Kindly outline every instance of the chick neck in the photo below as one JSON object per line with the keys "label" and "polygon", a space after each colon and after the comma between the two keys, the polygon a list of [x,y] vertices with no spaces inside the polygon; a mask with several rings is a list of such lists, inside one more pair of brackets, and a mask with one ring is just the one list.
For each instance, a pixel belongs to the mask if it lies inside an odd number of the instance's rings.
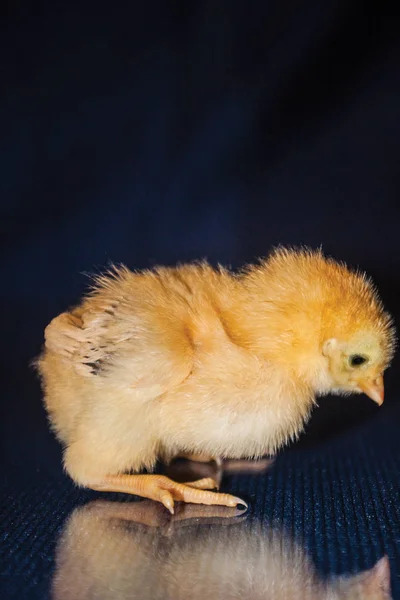
{"label": "chick neck", "polygon": [[328,334],[322,320],[327,302],[320,290],[309,285],[302,287],[294,281],[287,285],[279,278],[274,277],[265,270],[259,271],[253,270],[237,279],[240,290],[233,301],[230,310],[232,317],[228,329],[234,342],[267,361],[277,365],[299,380],[317,394],[327,394],[333,385],[328,372],[326,360],[322,353],[322,344]]}

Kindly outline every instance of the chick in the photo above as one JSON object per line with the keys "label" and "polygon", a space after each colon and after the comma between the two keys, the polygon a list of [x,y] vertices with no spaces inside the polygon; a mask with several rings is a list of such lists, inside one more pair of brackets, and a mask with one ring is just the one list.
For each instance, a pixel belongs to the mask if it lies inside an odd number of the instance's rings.
{"label": "chick", "polygon": [[44,399],[52,427],[64,447],[64,467],[76,484],[97,490],[129,493],[159,501],[173,514],[175,501],[232,506],[245,503],[239,498],[214,492],[215,483],[210,477],[185,485],[151,472],[158,458],[168,463],[174,456],[185,454],[238,459],[271,455],[301,432],[318,397],[328,393],[345,395],[363,392],[380,405],[384,399],[383,374],[394,354],[395,334],[390,315],[385,312],[374,287],[364,274],[354,272],[317,251],[277,248],[270,257],[235,274],[221,267],[213,269],[207,262],[133,273],[123,266],[97,278],[93,288],[78,307],[55,318],[45,330],[45,350],[37,362],[44,389]]}

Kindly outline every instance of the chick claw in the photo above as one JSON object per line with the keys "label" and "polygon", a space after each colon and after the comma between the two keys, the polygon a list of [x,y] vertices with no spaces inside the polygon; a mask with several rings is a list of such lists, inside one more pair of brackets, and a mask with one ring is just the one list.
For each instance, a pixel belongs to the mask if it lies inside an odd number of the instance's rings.
{"label": "chick claw", "polygon": [[232,495],[208,491],[216,487],[216,482],[211,478],[204,478],[200,480],[190,482],[185,484],[176,482],[163,475],[145,475],[124,475],[108,476],[100,483],[89,485],[94,489],[101,491],[129,493],[154,500],[160,502],[168,509],[171,514],[174,514],[174,501],[179,501],[196,504],[217,505],[231,507],[235,507],[240,504],[247,508],[247,504],[241,499]]}
{"label": "chick claw", "polygon": [[207,491],[217,487],[216,482],[211,478],[206,478],[199,480],[186,483],[178,483],[162,475],[163,479],[157,482],[157,487],[154,494],[153,499],[160,501],[169,511],[172,514],[174,514],[174,501],[179,501],[188,502],[196,504],[217,505],[231,507],[235,507],[239,504],[245,505],[247,509],[247,504],[239,498],[227,494],[223,494]]}

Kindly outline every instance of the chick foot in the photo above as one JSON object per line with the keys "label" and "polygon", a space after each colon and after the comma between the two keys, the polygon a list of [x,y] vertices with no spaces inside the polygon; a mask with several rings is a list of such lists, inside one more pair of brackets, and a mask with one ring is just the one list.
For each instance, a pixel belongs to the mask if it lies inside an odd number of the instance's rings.
{"label": "chick foot", "polygon": [[240,504],[247,508],[247,504],[241,499],[228,494],[218,493],[209,491],[217,486],[215,482],[212,478],[205,478],[187,483],[178,483],[162,475],[123,475],[107,476],[100,482],[88,486],[95,490],[107,492],[116,492],[132,494],[160,502],[168,509],[171,514],[174,514],[174,501],[178,501],[196,504],[215,505],[231,507],[235,507]]}

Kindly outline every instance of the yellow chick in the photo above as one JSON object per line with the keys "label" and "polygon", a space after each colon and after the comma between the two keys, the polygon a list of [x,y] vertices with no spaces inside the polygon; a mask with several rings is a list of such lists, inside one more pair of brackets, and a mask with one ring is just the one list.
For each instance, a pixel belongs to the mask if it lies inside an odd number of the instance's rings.
{"label": "yellow chick", "polygon": [[53,429],[64,446],[64,468],[78,485],[98,490],[130,493],[162,502],[172,514],[175,501],[232,506],[245,503],[239,498],[214,492],[215,483],[210,477],[184,485],[164,476],[150,473],[158,458],[165,461],[182,454],[227,458],[253,458],[271,454],[301,433],[318,396],[331,393],[344,395],[363,392],[380,405],[384,399],[383,373],[389,365],[395,349],[395,333],[391,318],[384,310],[373,285],[364,274],[354,272],[317,251],[278,248],[265,260],[235,273],[203,263],[133,273],[123,266],[97,278],[94,287],[78,307],[55,318],[45,330],[45,350],[37,362],[43,385],[45,403]]}

